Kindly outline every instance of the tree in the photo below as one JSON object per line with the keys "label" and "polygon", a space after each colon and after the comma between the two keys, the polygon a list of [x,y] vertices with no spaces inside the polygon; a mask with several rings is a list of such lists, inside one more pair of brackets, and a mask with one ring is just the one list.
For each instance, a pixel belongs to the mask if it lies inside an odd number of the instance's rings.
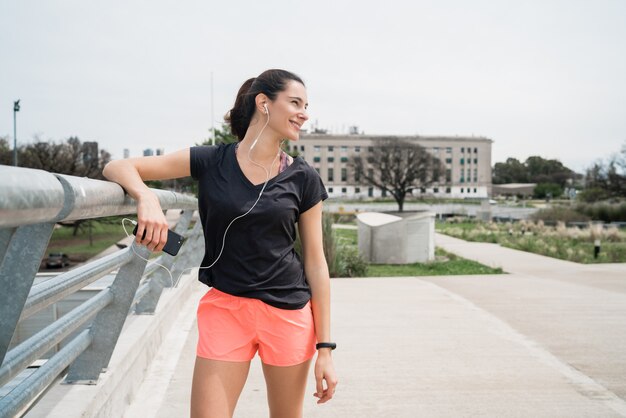
{"label": "tree", "polygon": [[[230,128],[227,124],[223,123],[221,128],[215,128],[213,131],[213,135],[215,139],[215,144],[219,144],[222,143],[226,144],[238,142],[240,140],[236,136],[232,134]],[[210,139],[206,139],[201,145],[211,145],[212,143]]]}
{"label": "tree", "polygon": [[535,183],[539,184],[546,183],[553,183],[559,185],[562,189],[566,186],[569,180],[580,176],[573,171],[566,167],[558,160],[548,160],[538,156],[529,156],[523,164],[518,160],[514,158],[507,158],[506,162],[502,163],[496,163],[494,167],[492,180],[493,184],[518,183]]}
{"label": "tree", "polygon": [[397,202],[399,211],[403,212],[403,206],[406,195],[416,188],[429,186],[434,183],[438,182],[444,171],[444,167],[439,159],[433,156],[423,147],[410,141],[396,138],[384,137],[374,140],[372,150],[366,158],[359,154],[352,156],[350,164],[355,174],[355,182],[375,186],[391,194]]}
{"label": "tree", "polygon": [[[19,166],[44,170],[55,173],[94,178],[103,180],[102,171],[105,164],[110,161],[111,155],[105,150],[99,150],[96,142],[82,142],[76,137],[70,137],[64,142],[45,141],[36,136],[35,142],[18,147],[18,160]],[[0,138],[0,164],[12,164],[12,152],[5,138]]]}
{"label": "tree", "polygon": [[515,158],[507,158],[506,162],[502,163],[496,163],[494,167],[492,180],[493,184],[522,183],[528,183],[528,171],[525,165]]}
{"label": "tree", "polygon": [[4,137],[0,137],[0,165],[12,165],[13,163],[12,152],[12,148],[9,144],[9,137],[8,136]]}
{"label": "tree", "polygon": [[595,163],[586,171],[585,180],[585,192],[581,198],[585,200],[598,199],[599,197],[606,198],[621,198],[626,197],[626,143],[620,155],[616,155],[610,158],[607,162],[599,161]]}

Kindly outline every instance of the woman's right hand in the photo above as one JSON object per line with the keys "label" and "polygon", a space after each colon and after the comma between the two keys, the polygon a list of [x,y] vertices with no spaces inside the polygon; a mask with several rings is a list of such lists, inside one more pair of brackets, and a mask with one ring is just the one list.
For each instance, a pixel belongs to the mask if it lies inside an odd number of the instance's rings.
{"label": "woman's right hand", "polygon": [[[145,184],[144,180],[154,180],[169,179],[185,177],[190,175],[190,150],[187,148],[167,155],[125,159],[108,162],[103,171],[104,177],[121,185],[127,193],[137,201],[137,214],[138,218],[136,242],[146,246],[152,251],[161,251],[166,244],[168,224],[157,197]],[[141,239],[145,230],[145,237]]]}
{"label": "woman's right hand", "polygon": [[[151,251],[158,252],[162,250],[166,243],[168,235],[168,230],[169,226],[160,204],[158,197],[151,191],[149,190],[138,197],[137,212],[138,221],[135,241],[139,244],[144,245]],[[145,230],[145,237],[142,236]]]}

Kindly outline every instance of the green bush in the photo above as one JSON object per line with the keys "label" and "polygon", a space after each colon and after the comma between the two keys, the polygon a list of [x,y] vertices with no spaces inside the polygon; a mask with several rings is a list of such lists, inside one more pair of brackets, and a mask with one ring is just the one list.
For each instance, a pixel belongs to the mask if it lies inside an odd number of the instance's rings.
{"label": "green bush", "polygon": [[592,219],[591,217],[572,208],[564,206],[552,206],[552,207],[540,210],[534,213],[530,218],[534,221],[543,221],[556,222],[561,221],[566,223],[571,222],[586,222]]}
{"label": "green bush", "polygon": [[608,223],[613,222],[622,222],[626,221],[626,202],[616,203],[601,202],[599,203],[581,203],[576,206],[576,211],[584,214],[588,216],[593,220],[600,220]]}
{"label": "green bush", "polygon": [[[349,246],[338,246],[338,239],[336,231],[332,228],[333,222],[333,215],[324,212],[322,219],[323,247],[325,256],[329,270],[330,277],[364,277],[367,273],[367,264],[358,254],[356,249]],[[294,247],[297,253],[302,256],[302,248],[300,238],[298,234]]]}
{"label": "green bush", "polygon": [[563,189],[558,184],[554,183],[539,183],[534,189],[533,194],[535,198],[543,199],[547,197],[556,198],[560,197],[563,193]]}
{"label": "green bush", "polygon": [[348,247],[344,247],[337,252],[337,276],[330,276],[333,277],[367,277],[368,267],[368,263],[360,257],[356,249]]}
{"label": "green bush", "polygon": [[591,203],[606,199],[609,197],[609,193],[603,189],[599,188],[588,188],[590,189],[585,189],[581,191],[577,194],[576,199],[582,202]]}

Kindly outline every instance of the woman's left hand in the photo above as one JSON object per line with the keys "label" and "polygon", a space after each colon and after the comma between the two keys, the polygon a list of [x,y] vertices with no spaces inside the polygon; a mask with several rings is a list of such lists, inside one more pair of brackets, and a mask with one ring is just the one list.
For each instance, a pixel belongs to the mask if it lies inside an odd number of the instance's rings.
{"label": "woman's left hand", "polygon": [[[316,382],[316,393],[313,395],[319,399],[316,403],[320,404],[324,403],[333,398],[338,381],[336,376],[330,348],[321,348],[318,352],[314,370]],[[324,388],[324,380],[326,384]]]}

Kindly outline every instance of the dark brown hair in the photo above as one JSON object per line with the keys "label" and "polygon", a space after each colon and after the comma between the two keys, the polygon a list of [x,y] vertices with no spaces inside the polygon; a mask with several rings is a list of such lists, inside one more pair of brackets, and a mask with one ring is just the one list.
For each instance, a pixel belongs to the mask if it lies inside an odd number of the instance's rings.
{"label": "dark brown hair", "polygon": [[232,133],[241,140],[244,138],[255,110],[255,99],[258,94],[263,93],[271,100],[275,100],[278,93],[285,90],[289,81],[293,80],[305,85],[300,77],[288,71],[277,69],[271,69],[265,71],[257,77],[246,80],[238,91],[234,106],[224,118],[229,125]]}

